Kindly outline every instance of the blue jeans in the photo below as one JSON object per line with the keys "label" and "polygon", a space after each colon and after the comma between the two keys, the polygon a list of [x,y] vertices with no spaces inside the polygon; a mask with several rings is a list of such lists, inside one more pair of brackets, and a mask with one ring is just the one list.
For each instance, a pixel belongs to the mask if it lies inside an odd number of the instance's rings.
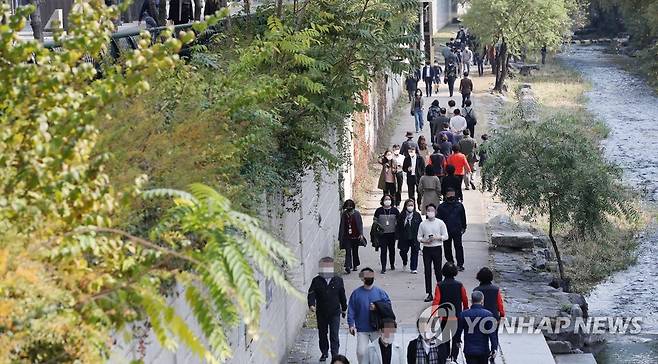
{"label": "blue jeans", "polygon": [[423,121],[423,112],[422,108],[415,108],[414,111],[414,115],[416,132],[419,132],[423,127],[424,126]]}

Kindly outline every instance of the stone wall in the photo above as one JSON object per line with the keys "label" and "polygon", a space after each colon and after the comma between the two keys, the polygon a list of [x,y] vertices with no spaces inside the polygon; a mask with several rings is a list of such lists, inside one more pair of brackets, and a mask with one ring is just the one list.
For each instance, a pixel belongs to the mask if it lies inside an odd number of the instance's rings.
{"label": "stone wall", "polygon": [[[375,82],[370,90],[361,94],[368,108],[365,112],[357,113],[345,121],[352,130],[350,141],[352,162],[343,174],[327,173],[322,175],[319,189],[312,172],[307,174],[302,183],[302,191],[297,198],[301,207],[298,211],[285,213],[281,217],[273,216],[269,218],[269,229],[292,248],[299,262],[296,266],[288,267],[288,277],[296,288],[304,293],[316,273],[318,258],[334,255],[334,245],[337,239],[340,211],[340,191],[347,198],[352,197],[353,189],[367,174],[368,162],[376,150],[386,124],[403,89],[402,79],[398,76],[386,75]],[[267,296],[261,319],[261,338],[254,342],[246,334],[245,328],[241,325],[229,335],[234,357],[227,363],[274,363],[282,361],[295,339],[306,317],[306,303],[291,297],[264,279],[259,283]],[[145,363],[171,364],[180,363],[199,363],[198,358],[182,345],[177,352],[171,352],[161,347],[150,330],[142,328],[143,338],[126,342],[120,334],[116,335],[116,344],[109,362],[118,364],[141,358]],[[181,293],[170,301],[177,313],[193,326],[198,335],[200,332],[183,297]],[[284,203],[280,201],[272,204],[280,206]]]}

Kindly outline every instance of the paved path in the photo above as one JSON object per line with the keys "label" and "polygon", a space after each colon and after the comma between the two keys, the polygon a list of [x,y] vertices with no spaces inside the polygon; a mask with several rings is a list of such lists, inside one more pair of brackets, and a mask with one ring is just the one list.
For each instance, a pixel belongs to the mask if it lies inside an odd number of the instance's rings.
{"label": "paved path", "polygon": [[[385,275],[378,274],[381,268],[379,254],[371,247],[360,248],[361,268],[368,266],[376,270],[375,284],[387,291],[393,303],[393,307],[398,320],[399,328],[396,341],[406,349],[406,344],[417,335],[415,324],[419,313],[429,305],[424,300],[425,296],[422,254],[419,258],[419,269],[416,275],[401,270],[402,266],[401,259],[396,251],[396,271],[387,271]],[[489,259],[486,226],[486,216],[485,199],[480,191],[464,191],[464,204],[467,212],[468,228],[463,241],[465,253],[465,272],[460,272],[457,279],[463,282],[469,294],[477,284],[475,276],[480,268],[488,265]],[[292,350],[288,363],[316,363],[320,354],[317,344],[317,331],[313,329],[303,329],[297,347]],[[358,207],[363,216],[365,235],[369,235],[375,209],[378,207],[382,192],[377,187],[375,178],[375,185],[368,188],[365,200],[357,201]],[[414,131],[414,122],[408,111],[409,104],[403,101],[400,106],[401,112],[393,114],[402,115],[402,120],[398,120],[390,145],[400,144],[405,140],[404,136],[407,131]],[[343,322],[340,336],[341,354],[346,355],[351,362],[356,363],[356,339],[347,334],[347,325]],[[442,107],[447,107],[449,97],[446,85],[441,85],[439,95],[431,98],[425,97],[425,114],[434,99],[438,99]],[[356,288],[362,284],[356,272],[343,276],[348,296]],[[476,87],[481,86],[480,90],[487,90],[488,76],[476,81]],[[486,125],[475,131],[477,139],[487,126],[483,119],[479,124]],[[428,122],[421,133],[429,140],[430,134]],[[484,95],[481,91],[474,94],[473,101],[477,106],[479,94]],[[408,197],[405,182],[402,195],[403,200]],[[456,93],[453,98],[459,105],[462,97]],[[424,89],[421,82],[420,88]],[[375,168],[373,172],[378,173]]]}

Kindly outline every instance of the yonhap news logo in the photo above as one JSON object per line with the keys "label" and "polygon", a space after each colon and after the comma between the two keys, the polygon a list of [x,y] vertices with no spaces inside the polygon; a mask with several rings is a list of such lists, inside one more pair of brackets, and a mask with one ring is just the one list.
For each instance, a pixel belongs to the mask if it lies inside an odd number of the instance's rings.
{"label": "yonhap news logo", "polygon": [[419,333],[426,339],[436,339],[440,344],[448,342],[457,334],[458,328],[458,318],[455,306],[450,303],[443,303],[439,305],[433,305],[423,310],[420,314],[417,323]]}

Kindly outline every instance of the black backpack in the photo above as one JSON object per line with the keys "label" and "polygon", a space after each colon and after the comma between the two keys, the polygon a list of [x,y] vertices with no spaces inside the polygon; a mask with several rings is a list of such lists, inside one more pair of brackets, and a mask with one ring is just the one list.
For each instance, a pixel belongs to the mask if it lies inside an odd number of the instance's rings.
{"label": "black backpack", "polygon": [[473,117],[472,112],[474,110],[470,109],[472,110],[466,111],[464,113],[464,115],[463,115],[467,122],[467,125],[470,126],[474,126],[478,123],[477,122],[476,118]]}

